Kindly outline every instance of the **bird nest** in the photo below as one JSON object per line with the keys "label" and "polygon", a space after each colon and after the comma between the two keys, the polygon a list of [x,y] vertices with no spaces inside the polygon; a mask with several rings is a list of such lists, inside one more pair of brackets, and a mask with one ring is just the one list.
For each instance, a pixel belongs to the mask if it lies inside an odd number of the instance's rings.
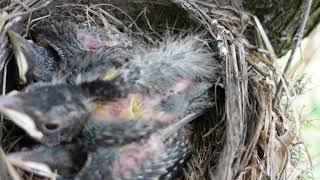
{"label": "bird nest", "polygon": [[[257,18],[230,7],[221,7],[217,4],[203,1],[175,0],[167,0],[143,1],[139,0],[127,1],[101,1],[97,0],[83,1],[77,0],[61,1],[39,0],[25,0],[23,1],[2,1],[0,15],[0,42],[2,42],[0,52],[0,65],[2,72],[3,93],[21,88],[14,80],[14,70],[10,46],[6,34],[9,29],[14,29],[21,33],[27,33],[29,29],[51,19],[62,21],[68,20],[91,25],[106,26],[114,26],[122,32],[146,43],[157,45],[167,33],[174,34],[190,33],[203,34],[205,42],[212,52],[212,55],[220,62],[219,76],[211,93],[215,100],[214,106],[204,115],[192,122],[192,137],[193,155],[184,168],[182,179],[265,179],[295,179],[301,176],[303,170],[295,171],[299,158],[294,158],[295,143],[298,138],[297,132],[299,123],[293,111],[284,107],[279,103],[282,95],[277,98],[275,83],[277,79],[284,79],[275,66],[276,58],[266,35]],[[4,120],[2,127],[2,146],[6,151],[17,150],[32,141],[26,137],[14,126]],[[15,28],[19,23],[19,29]]]}

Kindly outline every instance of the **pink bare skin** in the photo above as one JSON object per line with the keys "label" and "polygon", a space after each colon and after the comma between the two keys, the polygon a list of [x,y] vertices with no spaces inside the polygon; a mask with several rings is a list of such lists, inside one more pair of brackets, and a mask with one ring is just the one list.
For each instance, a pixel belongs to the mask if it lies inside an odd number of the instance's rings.
{"label": "pink bare skin", "polygon": [[89,50],[96,50],[103,47],[112,47],[120,44],[117,40],[104,37],[99,36],[98,34],[85,32],[77,32],[77,39],[78,39],[83,43],[84,47],[88,49]]}
{"label": "pink bare skin", "polygon": [[[176,118],[175,112],[168,112],[156,110],[156,106],[158,106],[161,102],[163,100],[167,99],[168,97],[176,95],[191,88],[194,83],[190,80],[181,80],[171,88],[163,95],[156,94],[152,96],[139,94],[139,108],[135,112],[131,112],[130,110],[135,111],[129,108],[132,106],[132,100],[136,94],[129,94],[127,97],[118,99],[117,101],[110,102],[97,106],[96,111],[90,115],[89,120],[92,121],[112,121],[117,120],[115,121],[127,120],[131,118],[133,119],[138,117],[144,120],[151,121],[158,121],[164,123],[169,123]],[[123,112],[128,111],[128,108],[130,112]]]}
{"label": "pink bare skin", "polygon": [[147,139],[142,140],[142,142],[138,143],[134,143],[134,144],[121,151],[119,156],[116,160],[113,165],[112,171],[113,176],[117,177],[121,176],[124,172],[133,170],[141,165],[146,161],[159,154],[164,151],[165,147],[165,145],[163,141],[162,142],[160,137],[155,136]]}

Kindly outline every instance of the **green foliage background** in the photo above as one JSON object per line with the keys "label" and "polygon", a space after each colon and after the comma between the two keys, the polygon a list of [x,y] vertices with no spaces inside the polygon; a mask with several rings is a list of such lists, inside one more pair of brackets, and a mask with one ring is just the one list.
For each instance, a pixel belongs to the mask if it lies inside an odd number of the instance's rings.
{"label": "green foliage background", "polygon": [[[320,180],[320,115],[320,25],[319,25],[308,37],[304,39],[300,50],[292,67],[294,66],[294,64],[299,65],[294,77],[297,80],[302,78],[305,83],[301,86],[302,88],[302,94],[297,96],[293,98],[292,107],[294,107],[298,113],[299,116],[302,123],[301,133],[303,141],[308,149],[309,154],[311,157],[313,164],[313,169],[314,179]],[[285,57],[281,58],[281,65],[284,65],[289,56],[287,54]]]}

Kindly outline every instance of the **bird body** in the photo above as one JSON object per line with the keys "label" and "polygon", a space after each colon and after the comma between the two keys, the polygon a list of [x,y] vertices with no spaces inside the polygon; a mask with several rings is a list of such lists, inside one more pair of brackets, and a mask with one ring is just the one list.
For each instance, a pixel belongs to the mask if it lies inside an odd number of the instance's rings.
{"label": "bird body", "polygon": [[[49,177],[54,170],[59,174],[58,180],[74,179],[79,180],[102,179],[115,180],[138,179],[173,179],[178,171],[178,167],[182,166],[190,155],[191,151],[190,145],[181,127],[174,126],[170,128],[175,130],[167,130],[163,132],[159,131],[149,136],[128,144],[119,146],[99,147],[90,150],[86,150],[87,156],[80,153],[78,144],[71,144],[50,148],[43,146],[37,147],[26,151],[11,153],[8,157],[12,160],[19,160],[31,164],[35,163],[48,165],[51,169],[50,173],[42,175]],[[41,165],[39,168],[35,167],[33,172],[44,172]],[[82,163],[83,157],[87,157],[85,164]],[[183,121],[178,125],[182,126],[187,122]],[[27,164],[21,169],[29,169]],[[81,171],[77,171],[80,165],[82,165]]]}
{"label": "bird body", "polygon": [[172,179],[177,170],[178,166],[183,164],[191,152],[190,146],[184,135],[177,133],[177,135],[168,139],[164,139],[158,134],[154,134],[146,138],[143,138],[135,142],[120,146],[100,147],[88,155],[88,160],[84,167],[78,174],[75,179],[77,180],[88,179],[107,179],[118,180],[141,179]]}
{"label": "bird body", "polygon": [[[13,104],[8,100],[0,102],[0,110],[10,117],[11,113],[5,113],[9,109],[21,113],[33,120],[41,135],[41,142],[47,144],[56,144],[60,141],[71,139],[79,133],[79,129],[85,125],[92,128],[84,128],[84,133],[86,129],[96,130],[100,129],[106,132],[106,138],[103,133],[96,131],[88,135],[84,134],[84,137],[88,137],[108,140],[118,136],[118,134],[122,135],[122,139],[130,139],[138,135],[142,137],[157,128],[164,127],[185,114],[190,104],[207,92],[211,85],[216,68],[215,60],[211,57],[210,53],[196,38],[188,37],[175,41],[171,39],[166,41],[158,48],[130,50],[120,53],[124,50],[108,51],[84,56],[88,62],[87,66],[79,67],[72,75],[74,81],[70,85],[63,82],[53,82],[31,85],[27,90],[16,97],[7,97],[7,99],[13,99],[20,102]],[[114,69],[113,62],[120,59],[128,59],[126,63]],[[125,128],[124,123],[131,124],[132,131]],[[202,98],[205,104],[210,104],[210,98]],[[135,132],[127,137],[124,131]],[[109,78],[110,70],[115,70],[114,75]],[[46,123],[51,125],[50,131],[46,127]],[[19,109],[18,104],[24,104]],[[114,134],[112,130],[119,130]],[[108,138],[108,134],[115,135]],[[96,62],[100,66],[95,66]],[[43,114],[39,116],[33,114]],[[91,60],[95,63],[90,64]]]}
{"label": "bird body", "polygon": [[[183,163],[190,152],[190,146],[181,129],[175,129],[176,135],[168,136],[161,133],[181,119],[193,113],[198,114],[212,105],[208,92],[212,85],[215,77],[217,65],[207,48],[194,36],[188,36],[184,38],[170,38],[166,40],[158,47],[137,47],[130,49],[112,47],[107,49],[102,49],[77,55],[67,68],[62,68],[50,82],[31,84],[26,90],[15,95],[0,97],[0,111],[21,127],[32,137],[50,148],[63,143],[73,143],[76,139],[80,140],[82,148],[89,154],[84,166],[74,178],[79,179],[172,179],[170,172],[174,171],[179,164]],[[80,59],[85,62],[77,65]]]}

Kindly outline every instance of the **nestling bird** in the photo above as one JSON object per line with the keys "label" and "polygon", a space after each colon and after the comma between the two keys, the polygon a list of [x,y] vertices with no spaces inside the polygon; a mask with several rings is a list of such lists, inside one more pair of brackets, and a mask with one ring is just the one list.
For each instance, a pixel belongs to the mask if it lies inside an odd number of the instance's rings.
{"label": "nestling bird", "polygon": [[[190,151],[190,145],[185,141],[186,137],[179,132],[177,136],[170,136],[170,133],[155,133],[170,127],[179,119],[192,112],[196,114],[211,106],[208,90],[212,85],[212,81],[216,68],[216,63],[208,51],[199,41],[192,37],[175,40],[168,40],[159,47],[146,49],[140,48],[129,50],[110,49],[106,51],[99,51],[79,56],[88,61],[71,71],[70,75],[64,74],[72,83],[68,84],[63,81],[54,81],[46,83],[37,83],[30,86],[23,92],[13,95],[0,98],[0,110],[13,121],[28,132],[32,137],[49,146],[53,146],[79,137],[88,153],[88,158],[85,165],[77,175],[75,179],[82,179],[86,178],[99,179],[107,178],[114,179],[144,179],[161,178],[168,179],[179,164],[184,162]],[[203,104],[195,108],[191,105],[198,100]],[[123,59],[125,63],[118,66],[114,61]],[[169,137],[162,137],[169,134]]]}
{"label": "nestling bird", "polygon": [[72,59],[79,54],[84,53],[88,51],[94,51],[101,48],[119,47],[124,48],[132,48],[133,42],[127,37],[123,34],[118,31],[112,26],[105,28],[94,26],[89,26],[85,24],[76,24],[72,22],[61,22],[51,21],[50,23],[46,22],[35,27],[35,28],[31,33],[34,38],[40,43],[44,45],[48,45],[53,48],[59,55],[63,59],[68,60]]}
{"label": "nestling bird", "polygon": [[76,176],[75,180],[90,179],[94,180],[97,179],[127,180],[136,179],[173,179],[177,170],[187,159],[191,152],[191,148],[185,136],[178,133],[176,136],[164,139],[159,134],[154,134],[146,138],[142,138],[141,140],[122,146],[99,147],[88,155],[88,160],[84,167]]}
{"label": "nestling bird", "polygon": [[[82,152],[81,146],[76,143],[61,145],[56,147],[50,148],[43,146],[43,145],[35,147],[31,149],[15,152],[8,154],[8,159],[15,161],[21,161],[20,168],[26,171],[34,170],[29,173],[33,173],[36,175],[48,177],[52,176],[55,171],[62,175],[66,178],[70,178],[76,175],[83,165],[86,160],[87,156],[87,152]],[[49,169],[48,171],[44,170],[43,171],[44,167],[48,167]],[[41,171],[43,173],[37,173]]]}
{"label": "nestling bird", "polygon": [[[64,83],[54,82],[34,85],[22,93],[13,96],[0,98],[0,110],[13,121],[28,132],[32,137],[47,145],[56,145],[63,141],[69,141],[81,131],[81,135],[86,143],[102,145],[129,143],[146,136],[155,130],[167,126],[190,112],[201,111],[211,106],[211,100],[207,94],[216,73],[217,64],[203,43],[193,36],[176,39],[172,38],[165,41],[157,48],[137,48],[130,50],[117,49],[115,52],[101,51],[80,57],[89,64],[77,68],[72,74],[73,84],[69,85]],[[126,63],[117,68],[113,68],[113,60],[123,59]],[[199,99],[203,104],[195,109],[189,109],[191,103]],[[91,60],[95,63],[90,64]],[[102,65],[96,66],[97,63]]]}
{"label": "nestling bird", "polygon": [[[3,107],[1,112],[9,117],[12,121],[25,130],[30,134],[30,136],[49,146],[54,146],[64,141],[71,141],[71,139],[79,133],[87,119],[92,104],[88,95],[81,87],[65,84],[59,84],[55,85],[42,85],[27,88],[25,92],[10,96],[11,95],[1,97],[0,103]],[[111,85],[108,86],[108,82],[101,85],[96,85],[100,88],[106,88],[106,91],[110,90],[109,101],[116,97],[117,89]],[[108,99],[107,93],[103,98]]]}
{"label": "nestling bird", "polygon": [[[91,51],[95,51],[102,48],[107,49],[112,47],[123,48],[132,48],[132,42],[124,35],[111,27],[107,29],[93,26],[88,27],[84,25],[80,25],[70,22],[65,22],[61,23],[53,21],[50,24],[46,23],[36,27],[35,29],[31,31],[32,36],[35,42],[25,39],[18,34],[12,31],[7,32],[13,48],[19,72],[19,78],[22,84],[26,84],[27,82],[38,81],[51,81],[55,73],[59,71],[62,68],[72,69],[71,65],[78,65],[82,63],[82,59],[76,57]],[[78,62],[72,62],[76,60],[81,60]]]}
{"label": "nestling bird", "polygon": [[[173,179],[175,174],[179,168],[187,159],[191,152],[191,148],[187,138],[181,128],[196,117],[191,117],[180,120],[176,123],[147,137],[126,145],[105,147],[100,147],[88,152],[87,160],[82,169],[73,176],[70,176],[70,172],[73,172],[74,167],[78,167],[79,163],[77,164],[76,159],[82,158],[76,151],[78,146],[73,144],[52,148],[48,148],[43,146],[32,150],[21,152],[16,152],[12,154],[9,154],[9,158],[15,160],[22,160],[27,163],[29,162],[42,163],[49,166],[53,170],[57,170],[59,175],[58,179],[75,179],[79,180],[86,179],[108,179],[112,180],[121,179]],[[42,174],[45,176],[49,177],[52,172],[51,170],[48,174]],[[22,167],[29,169],[27,164]],[[43,169],[39,167],[39,173]],[[35,168],[35,173],[37,169]]]}
{"label": "nestling bird", "polygon": [[18,34],[12,31],[9,31],[8,34],[10,40],[13,47],[16,60],[18,69],[19,77],[20,84],[24,84],[31,81],[50,81],[52,78],[52,74],[58,69],[59,65],[59,58],[52,49],[39,46],[32,42],[25,39]]}

